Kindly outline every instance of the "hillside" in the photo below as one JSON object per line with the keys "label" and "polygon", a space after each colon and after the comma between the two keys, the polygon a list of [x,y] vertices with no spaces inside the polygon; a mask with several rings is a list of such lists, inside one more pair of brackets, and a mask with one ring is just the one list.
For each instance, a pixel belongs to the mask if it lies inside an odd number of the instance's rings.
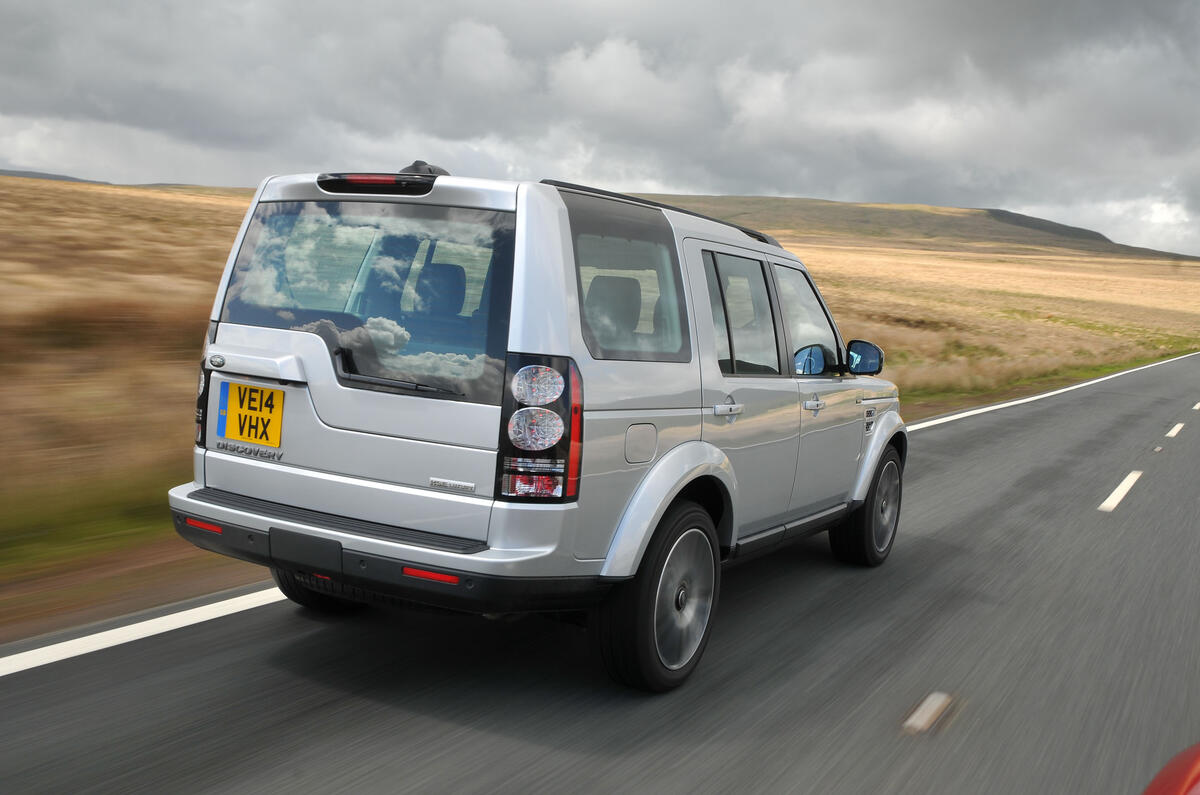
{"label": "hillside", "polygon": [[769,232],[787,230],[793,237],[867,246],[881,243],[902,244],[933,250],[948,250],[968,244],[974,251],[1019,252],[1048,247],[1112,257],[1140,257],[1177,261],[1200,262],[1200,258],[1113,243],[1100,233],[999,209],[967,209],[921,205],[861,204],[799,198],[735,196],[695,196],[643,194],[650,199]]}

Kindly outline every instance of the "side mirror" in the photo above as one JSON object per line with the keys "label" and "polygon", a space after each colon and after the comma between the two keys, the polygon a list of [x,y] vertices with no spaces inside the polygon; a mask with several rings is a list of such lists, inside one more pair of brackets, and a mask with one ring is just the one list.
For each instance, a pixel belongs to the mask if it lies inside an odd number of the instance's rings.
{"label": "side mirror", "polygon": [[857,375],[875,375],[882,371],[884,361],[884,353],[879,347],[869,342],[861,340],[851,340],[847,347],[849,362],[849,373]]}
{"label": "side mirror", "polygon": [[798,375],[820,375],[826,371],[826,363],[834,358],[822,345],[811,345],[796,351],[794,355],[794,373]]}

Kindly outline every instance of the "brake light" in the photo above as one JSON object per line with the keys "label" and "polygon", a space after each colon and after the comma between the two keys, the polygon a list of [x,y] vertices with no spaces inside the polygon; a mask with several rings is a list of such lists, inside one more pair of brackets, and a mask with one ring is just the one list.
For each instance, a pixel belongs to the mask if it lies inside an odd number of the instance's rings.
{"label": "brake light", "polygon": [[496,494],[498,499],[513,501],[565,502],[577,499],[582,450],[583,390],[577,367],[570,358],[517,354],[508,354],[498,454]]}
{"label": "brake light", "polygon": [[438,175],[402,173],[398,174],[358,173],[320,174],[316,181],[319,188],[330,193],[342,193],[404,195],[413,196],[430,194]]}
{"label": "brake light", "polygon": [[569,370],[571,389],[570,418],[570,430],[568,460],[566,492],[566,497],[576,497],[578,492],[582,447],[582,414],[583,410],[581,378],[576,367],[572,361]]}
{"label": "brake light", "polygon": [[382,174],[349,174],[345,176],[346,181],[353,184],[396,184],[397,180],[396,175]]}

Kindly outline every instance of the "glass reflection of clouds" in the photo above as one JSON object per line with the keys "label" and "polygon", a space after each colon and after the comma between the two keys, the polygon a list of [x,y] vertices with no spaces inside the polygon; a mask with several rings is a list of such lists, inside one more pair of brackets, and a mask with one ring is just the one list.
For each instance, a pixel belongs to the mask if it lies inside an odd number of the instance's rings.
{"label": "glass reflection of clouds", "polygon": [[[500,303],[509,301],[508,291],[490,289],[511,279],[513,213],[385,202],[277,202],[260,204],[253,217],[227,291],[222,320],[306,331],[320,335],[332,353],[345,348],[356,374],[399,381],[431,383],[465,395],[498,384],[502,377],[506,332],[489,319]],[[440,297],[436,304],[428,303],[422,289]]]}

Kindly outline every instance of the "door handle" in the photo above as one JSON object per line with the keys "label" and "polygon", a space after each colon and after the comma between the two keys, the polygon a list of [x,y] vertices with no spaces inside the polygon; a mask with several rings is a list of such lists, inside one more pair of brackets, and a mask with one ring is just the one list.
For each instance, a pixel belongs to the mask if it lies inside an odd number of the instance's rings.
{"label": "door handle", "polygon": [[737,403],[728,403],[724,404],[718,404],[713,407],[714,415],[722,416],[737,415],[742,413],[744,408],[743,404]]}
{"label": "door handle", "polygon": [[826,407],[826,404],[824,400],[814,398],[814,399],[804,401],[802,409],[816,412]]}

